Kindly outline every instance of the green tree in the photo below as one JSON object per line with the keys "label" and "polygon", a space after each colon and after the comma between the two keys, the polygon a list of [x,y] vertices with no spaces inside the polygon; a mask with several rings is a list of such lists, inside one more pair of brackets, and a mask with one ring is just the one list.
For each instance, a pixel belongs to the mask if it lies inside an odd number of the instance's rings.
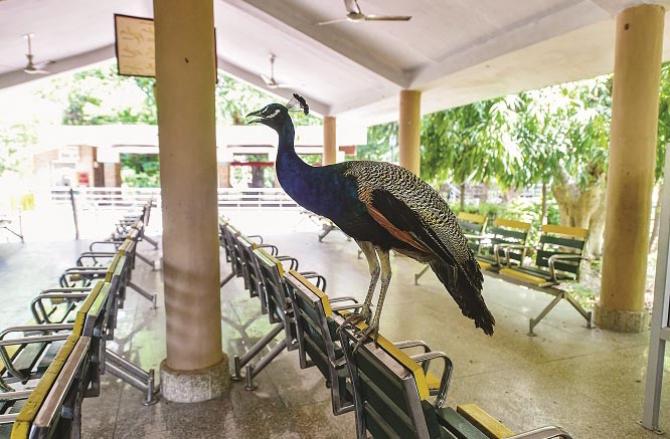
{"label": "green tree", "polygon": [[0,176],[6,173],[19,173],[24,171],[30,160],[31,147],[36,143],[37,139],[33,126],[34,125],[21,123],[4,126],[0,125]]}
{"label": "green tree", "polygon": [[510,135],[509,127],[513,125],[516,96],[479,102],[427,115],[423,118],[421,136],[422,153],[421,174],[422,178],[431,183],[438,184],[448,179],[460,186],[460,209],[465,207],[465,186],[468,181],[488,183],[500,176],[506,175],[512,163],[519,158],[517,149]]}
{"label": "green tree", "polygon": [[381,161],[396,162],[398,130],[398,124],[394,122],[371,126],[367,132],[367,143],[363,145],[358,145],[356,149],[356,160],[364,160]]}

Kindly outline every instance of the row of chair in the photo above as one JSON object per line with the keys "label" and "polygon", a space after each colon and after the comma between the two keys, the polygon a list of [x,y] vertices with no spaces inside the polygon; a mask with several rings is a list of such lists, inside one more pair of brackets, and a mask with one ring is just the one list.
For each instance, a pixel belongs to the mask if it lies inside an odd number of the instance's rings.
{"label": "row of chair", "polygon": [[[241,379],[241,368],[246,365],[246,389],[253,390],[253,377],[285,349],[298,349],[300,368],[317,367],[330,389],[333,413],[337,415],[354,411],[358,438],[372,437],[463,438],[511,437],[518,438],[569,438],[569,434],[557,427],[548,427],[517,435],[476,405],[466,404],[453,409],[444,406],[454,365],[445,353],[433,351],[425,342],[418,340],[391,342],[382,336],[355,349],[360,332],[366,328],[364,322],[353,328],[343,325],[347,314],[363,306],[352,297],[329,298],[325,292],[327,279],[314,272],[299,272],[297,259],[287,256],[279,256],[277,247],[266,243],[258,236],[245,236],[225,218],[220,221],[221,243],[232,271],[226,282],[234,277],[241,277],[252,298],[259,298],[261,311],[268,314],[275,327],[243,355],[235,358],[235,379]],[[254,365],[248,364],[280,333],[281,341]],[[436,368],[433,363],[441,365],[439,376],[428,371]]]}
{"label": "row of chair", "polygon": [[61,286],[41,291],[30,303],[32,319],[28,324],[7,328],[0,332],[0,438],[9,437],[16,439],[43,437],[66,438],[79,438],[81,429],[81,407],[83,398],[100,395],[100,375],[109,372],[146,392],[145,404],[156,402],[156,389],[153,382],[153,371],[145,372],[105,346],[107,342],[114,339],[118,310],[123,307],[127,288],[133,284],[131,280],[136,258],[138,242],[143,239],[143,232],[151,206],[147,204],[131,223],[126,218],[107,244],[113,246],[114,251],[87,251],[78,258],[76,267],[66,269],[59,280]]}
{"label": "row of chair", "polygon": [[[588,229],[546,224],[541,226],[538,244],[532,247],[528,242],[531,230],[531,223],[501,218],[497,218],[490,225],[486,215],[462,212],[457,215],[458,222],[468,239],[468,244],[475,255],[482,269],[505,280],[553,295],[554,299],[535,317],[529,320],[529,335],[534,335],[534,329],[547,314],[562,300],[566,300],[586,321],[588,329],[592,327],[592,313],[584,309],[581,305],[562,284],[579,280],[581,262],[587,259],[584,254],[588,233]],[[418,284],[419,278],[428,270],[427,266],[415,275],[415,284]],[[534,253],[534,260],[529,265],[527,255]]]}

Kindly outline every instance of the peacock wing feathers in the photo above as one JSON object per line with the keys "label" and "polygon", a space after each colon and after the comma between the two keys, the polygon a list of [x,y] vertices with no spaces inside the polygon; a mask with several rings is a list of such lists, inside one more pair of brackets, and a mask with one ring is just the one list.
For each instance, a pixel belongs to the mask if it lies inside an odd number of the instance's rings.
{"label": "peacock wing feathers", "polygon": [[461,309],[464,315],[475,320],[476,326],[482,328],[486,334],[492,334],[495,320],[487,308],[481,295],[483,277],[479,265],[468,245],[455,216],[446,203],[434,189],[404,168],[387,163],[377,162],[352,162],[346,172],[357,181],[359,199],[366,205],[371,216],[395,237],[415,248],[419,252],[428,253],[429,264]]}

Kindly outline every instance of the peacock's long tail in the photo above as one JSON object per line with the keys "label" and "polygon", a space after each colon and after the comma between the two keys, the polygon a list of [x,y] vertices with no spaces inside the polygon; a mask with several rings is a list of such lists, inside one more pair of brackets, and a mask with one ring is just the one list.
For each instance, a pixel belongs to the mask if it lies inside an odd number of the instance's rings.
{"label": "peacock's long tail", "polygon": [[495,319],[487,307],[481,294],[481,290],[474,288],[472,284],[464,272],[439,260],[430,263],[430,267],[434,271],[438,278],[445,286],[451,295],[458,304],[463,314],[467,317],[473,319],[477,328],[481,328],[487,335],[492,335],[494,331]]}

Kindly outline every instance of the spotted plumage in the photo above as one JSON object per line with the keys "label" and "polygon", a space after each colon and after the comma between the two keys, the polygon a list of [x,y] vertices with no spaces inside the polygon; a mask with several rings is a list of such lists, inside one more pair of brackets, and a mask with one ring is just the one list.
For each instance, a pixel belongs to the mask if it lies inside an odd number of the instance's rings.
{"label": "spotted plumage", "polygon": [[370,316],[369,308],[378,280],[381,276],[381,287],[377,307],[367,335],[376,335],[385,294],[391,278],[389,251],[394,250],[428,264],[460,307],[464,315],[474,320],[476,326],[491,336],[495,322],[481,295],[483,276],[453,213],[435,190],[406,169],[389,163],[366,161],[347,162],[321,167],[311,167],[301,160],[295,151],[294,142],[295,133],[291,119],[286,108],[278,104],[272,104],[252,115],[260,117],[258,121],[275,129],[279,135],[279,146],[276,165],[279,182],[288,195],[305,208],[330,219],[345,233],[355,239],[364,253],[369,264],[371,279],[363,310],[349,319],[368,320]]}

